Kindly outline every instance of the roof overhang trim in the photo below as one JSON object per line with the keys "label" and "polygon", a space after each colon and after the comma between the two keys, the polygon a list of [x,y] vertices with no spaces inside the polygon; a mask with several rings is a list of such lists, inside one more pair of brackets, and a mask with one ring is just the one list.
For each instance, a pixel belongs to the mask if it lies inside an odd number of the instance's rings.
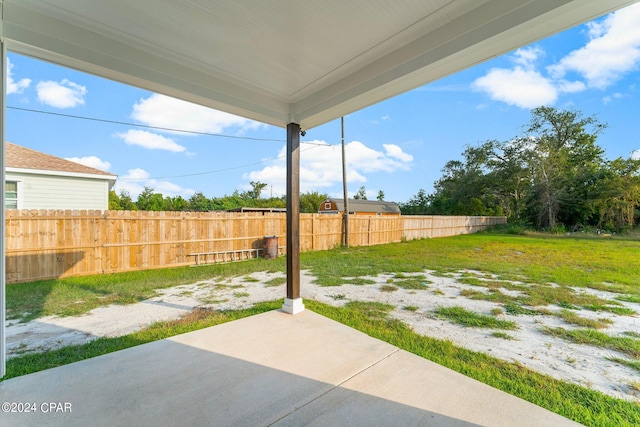
{"label": "roof overhang trim", "polygon": [[115,182],[117,178],[117,175],[105,174],[94,174],[74,172],[61,171],[37,169],[6,167],[7,176],[14,174],[21,174],[38,175],[62,177],[68,177],[88,179]]}

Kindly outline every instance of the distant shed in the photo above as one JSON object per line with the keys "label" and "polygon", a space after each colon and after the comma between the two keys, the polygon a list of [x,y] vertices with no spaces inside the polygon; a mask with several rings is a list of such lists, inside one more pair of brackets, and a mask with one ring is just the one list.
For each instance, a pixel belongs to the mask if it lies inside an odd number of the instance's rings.
{"label": "distant shed", "polygon": [[[380,201],[376,200],[348,199],[349,215],[400,215],[401,213],[397,204],[393,202]],[[342,214],[344,210],[344,199],[329,198],[322,202],[318,212],[322,214]]]}

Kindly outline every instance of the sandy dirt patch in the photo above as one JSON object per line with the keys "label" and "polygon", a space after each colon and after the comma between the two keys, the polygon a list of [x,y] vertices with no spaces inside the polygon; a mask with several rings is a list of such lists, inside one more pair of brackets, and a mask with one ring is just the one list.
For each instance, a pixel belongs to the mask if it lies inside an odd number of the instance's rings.
{"label": "sandy dirt patch", "polygon": [[[502,307],[501,303],[469,299],[459,294],[466,289],[479,290],[479,287],[461,283],[459,279],[464,272],[460,272],[448,277],[441,277],[424,271],[424,288],[383,291],[384,286],[392,286],[395,279],[393,274],[369,277],[373,284],[324,287],[316,285],[312,276],[303,271],[301,282],[303,297],[340,307],[350,301],[381,302],[395,306],[391,315],[409,325],[419,334],[451,341],[456,345],[488,354],[504,360],[516,362],[533,370],[623,399],[640,401],[640,396],[630,384],[639,381],[637,371],[610,360],[615,357],[625,359],[630,357],[616,351],[585,345],[574,344],[545,334],[540,331],[543,326],[573,328],[554,315],[518,315],[500,314],[498,318],[516,322],[519,329],[505,332],[514,339],[495,337],[492,329],[463,327],[437,317],[432,312],[439,307],[461,306],[471,311],[489,315],[493,309]],[[44,317],[25,323],[9,320],[7,331],[8,357],[87,342],[98,337],[113,337],[132,333],[156,322],[178,318],[198,307],[209,307],[222,310],[247,308],[258,302],[284,298],[284,285],[270,286],[269,281],[284,274],[260,272],[223,281],[211,280],[159,290],[156,297],[136,304],[106,306],[77,317]],[[638,315],[618,315],[606,312],[576,311],[582,317],[610,319],[611,325],[603,331],[613,336],[629,332],[640,334],[640,319]],[[576,289],[576,292],[589,292],[601,298],[613,300],[616,294],[601,291]],[[640,304],[622,302],[625,306],[640,313]],[[561,307],[547,306],[550,312],[560,311]]]}

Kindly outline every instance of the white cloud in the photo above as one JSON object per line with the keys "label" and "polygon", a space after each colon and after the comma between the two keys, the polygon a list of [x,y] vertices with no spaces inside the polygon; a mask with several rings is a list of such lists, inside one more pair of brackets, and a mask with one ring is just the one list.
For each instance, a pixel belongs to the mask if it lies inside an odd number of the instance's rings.
{"label": "white cloud", "polygon": [[67,160],[100,170],[107,171],[111,168],[110,162],[102,160],[96,156],[86,156],[82,157],[75,157],[65,158]]}
{"label": "white cloud", "polygon": [[37,84],[36,88],[38,96],[38,100],[43,104],[62,109],[67,108],[71,108],[85,104],[84,96],[88,93],[86,87],[65,79],[60,82],[48,81],[42,81]]}
{"label": "white cloud", "polygon": [[634,160],[640,160],[640,149],[638,149],[631,152],[630,158]]}
{"label": "white cloud", "polygon": [[595,21],[594,21],[586,23],[587,29],[587,33],[590,39],[598,38],[605,34],[606,33],[606,29],[605,24],[604,26],[602,22]]}
{"label": "white cloud", "polygon": [[525,69],[519,65],[512,69],[505,69],[495,68],[490,70],[488,74],[475,80],[471,85],[474,90],[487,93],[492,100],[500,101],[523,108],[534,108],[543,105],[553,104],[558,99],[558,89],[547,79],[538,72],[534,70]]}
{"label": "white cloud", "polygon": [[574,82],[563,80],[558,80],[555,84],[559,92],[566,93],[574,93],[583,91],[586,89],[586,85],[580,81],[572,81]]}
{"label": "white cloud", "polygon": [[546,78],[535,69],[536,62],[546,54],[538,45],[516,50],[509,59],[516,65],[512,69],[500,68],[493,68],[486,75],[475,80],[471,86],[473,90],[487,93],[491,99],[524,108],[532,108],[553,103],[557,100],[559,90]]}
{"label": "white cloud", "polygon": [[134,168],[136,169],[131,169],[127,171],[129,172],[120,179],[124,180],[139,181],[147,180],[150,178],[150,174],[145,170],[140,168]]}
{"label": "white cloud", "polygon": [[164,150],[174,152],[184,152],[186,148],[178,144],[172,139],[147,131],[130,129],[125,133],[117,133],[114,135],[124,140],[127,145],[136,145],[144,148],[151,149]]}
{"label": "white cloud", "polygon": [[602,100],[604,105],[606,105],[613,101],[614,100],[624,98],[625,96],[629,96],[618,92],[616,92],[611,95],[605,96]]}
{"label": "white cloud", "polygon": [[[342,182],[342,152],[340,146],[332,146],[323,141],[301,142],[300,187],[302,192],[320,190]],[[392,144],[383,145],[385,152],[375,150],[358,141],[353,141],[345,145],[347,164],[347,183],[363,183],[367,181],[365,174],[379,172],[393,172],[399,170],[409,170],[413,156],[402,151],[399,146]],[[286,166],[285,161],[286,147],[283,147],[278,154],[278,158],[262,169],[245,174],[243,178],[248,180],[265,182],[272,186],[274,194],[286,194]]]}
{"label": "white cloud", "polygon": [[16,93],[21,94],[24,90],[24,89],[28,88],[31,82],[31,79],[25,78],[15,81],[13,78],[13,65],[7,56],[7,74],[6,85],[7,95]]}
{"label": "white cloud", "polygon": [[122,191],[127,191],[135,202],[138,196],[144,189],[144,187],[151,187],[155,192],[160,193],[165,197],[173,197],[179,195],[188,198],[195,193],[195,189],[183,188],[176,184],[166,181],[156,179],[151,177],[146,170],[139,168],[128,170],[127,174],[121,177],[116,181],[115,190],[118,194]]}
{"label": "white cloud", "polygon": [[515,51],[511,59],[514,63],[528,70],[533,69],[537,60],[541,57],[545,55],[545,53],[543,49],[537,46],[532,46],[530,47],[522,48]]}
{"label": "white cloud", "polygon": [[132,118],[147,125],[173,129],[186,130],[196,132],[221,133],[230,129],[241,131],[260,127],[264,125],[254,121],[234,115],[158,94],[153,94],[148,98],[142,99],[133,106]]}
{"label": "white cloud", "polygon": [[403,151],[402,148],[394,144],[383,144],[383,148],[385,149],[386,153],[389,157],[395,158],[401,161],[406,162],[411,162],[415,158],[411,155]]}
{"label": "white cloud", "polygon": [[561,78],[569,73],[574,72],[586,79],[588,86],[603,89],[614,83],[626,73],[636,69],[640,63],[640,4],[636,4],[608,15],[603,21],[588,24],[588,35],[590,39],[585,46],[570,53],[558,63],[548,67],[549,73],[555,78]]}
{"label": "white cloud", "polygon": [[[484,92],[492,99],[523,108],[529,108],[554,104],[561,93],[576,93],[591,88],[603,89],[611,85],[626,73],[638,68],[640,62],[640,3],[618,11],[608,16],[601,21],[587,24],[589,42],[583,47],[573,51],[556,63],[546,67],[546,76],[536,69],[536,63],[545,53],[540,47],[532,47],[519,49],[509,58],[514,64],[513,68],[493,68],[485,75],[475,80],[470,87],[477,91]],[[578,78],[566,78],[573,72]],[[604,103],[610,102],[612,98],[604,97]]]}

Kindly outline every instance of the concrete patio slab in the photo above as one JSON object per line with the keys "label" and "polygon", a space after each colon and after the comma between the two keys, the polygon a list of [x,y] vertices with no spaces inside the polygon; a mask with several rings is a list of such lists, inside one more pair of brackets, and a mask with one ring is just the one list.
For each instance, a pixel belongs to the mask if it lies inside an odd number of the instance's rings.
{"label": "concrete patio slab", "polygon": [[459,374],[309,311],[292,316],[277,310],[263,314],[2,382],[0,386],[0,402],[14,402],[35,410],[28,413],[0,413],[0,426],[115,426],[215,425],[219,426],[308,425],[359,425],[512,426],[568,426],[577,424],[548,411]]}

